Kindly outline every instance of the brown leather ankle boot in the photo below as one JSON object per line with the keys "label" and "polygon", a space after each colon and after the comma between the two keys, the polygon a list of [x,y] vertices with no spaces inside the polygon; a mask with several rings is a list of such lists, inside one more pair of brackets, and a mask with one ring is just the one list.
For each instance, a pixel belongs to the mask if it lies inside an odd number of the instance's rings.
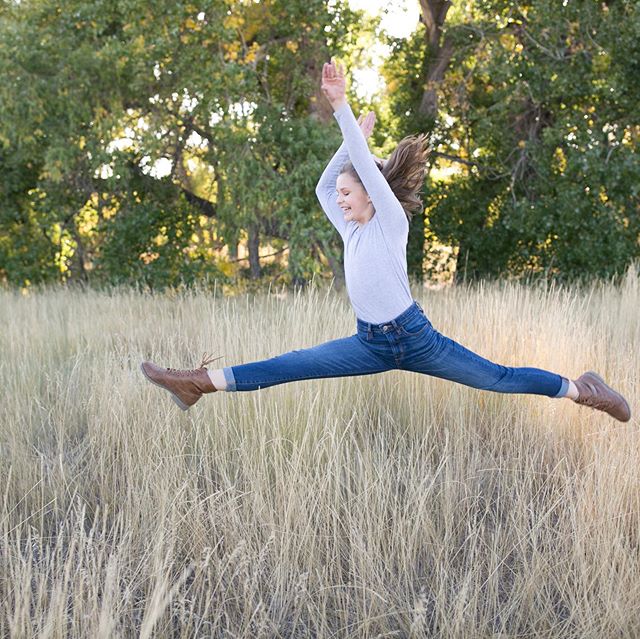
{"label": "brown leather ankle boot", "polygon": [[588,406],[606,412],[617,420],[624,422],[629,421],[631,416],[630,408],[624,397],[609,387],[599,375],[591,370],[582,375],[574,382],[579,394],[578,398],[574,401],[579,404]]}
{"label": "brown leather ankle boot", "polygon": [[174,401],[183,411],[187,410],[199,400],[203,394],[218,391],[210,380],[207,370],[206,365],[222,356],[210,359],[205,354],[199,368],[191,370],[182,370],[160,367],[150,361],[141,363],[141,369],[146,378],[153,383],[168,391]]}

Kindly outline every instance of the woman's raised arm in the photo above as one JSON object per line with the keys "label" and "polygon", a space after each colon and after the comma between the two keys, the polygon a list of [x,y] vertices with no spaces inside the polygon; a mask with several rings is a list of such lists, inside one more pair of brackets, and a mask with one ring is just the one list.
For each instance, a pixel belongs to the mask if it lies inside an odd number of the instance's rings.
{"label": "woman's raised arm", "polygon": [[402,237],[408,233],[408,220],[402,206],[376,164],[367,144],[366,138],[359,129],[358,124],[346,99],[346,81],[342,65],[337,65],[333,62],[323,65],[322,84],[322,91],[329,101],[334,111],[334,115],[341,129],[350,159],[365,189],[370,197],[383,230],[388,235]]}
{"label": "woman's raised arm", "polygon": [[[345,142],[339,148],[332,158],[322,174],[316,187],[316,195],[326,215],[338,232],[342,237],[346,226],[343,212],[337,204],[336,184],[337,178],[343,166],[349,159],[349,155]],[[375,113],[369,112],[366,116],[360,115],[358,122],[360,129],[365,137],[369,137],[373,130],[375,123]]]}

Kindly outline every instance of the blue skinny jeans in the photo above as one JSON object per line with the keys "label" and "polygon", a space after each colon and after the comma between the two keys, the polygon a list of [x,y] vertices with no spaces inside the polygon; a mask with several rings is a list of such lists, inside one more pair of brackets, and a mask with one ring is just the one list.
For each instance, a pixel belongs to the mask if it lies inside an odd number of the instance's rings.
{"label": "blue skinny jeans", "polygon": [[414,303],[393,320],[380,324],[373,324],[357,319],[357,335],[326,342],[311,348],[294,350],[269,359],[223,368],[228,391],[250,391],[299,380],[376,374],[396,369],[425,374],[449,380],[475,388],[497,392],[534,394],[562,398],[568,390],[568,380],[560,375],[539,368],[503,366],[492,362],[476,354],[434,329],[418,302]]}

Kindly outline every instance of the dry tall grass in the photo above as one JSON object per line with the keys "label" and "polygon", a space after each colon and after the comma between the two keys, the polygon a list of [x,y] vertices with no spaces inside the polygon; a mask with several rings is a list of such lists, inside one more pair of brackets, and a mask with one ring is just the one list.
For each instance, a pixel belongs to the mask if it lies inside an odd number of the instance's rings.
{"label": "dry tall grass", "polygon": [[[163,391],[143,380],[138,363],[147,358],[175,367],[193,367],[204,350],[224,354],[223,366],[250,361],[354,333],[355,321],[345,296],[314,288],[302,294],[227,298],[205,294],[144,295],[132,292],[46,291],[38,294],[0,293],[2,410],[0,450],[3,487],[0,588],[0,634],[11,637],[563,637],[640,637],[640,448],[636,416],[627,425],[566,400],[489,393],[408,372],[292,383],[250,393],[218,393],[183,414]],[[546,368],[574,377],[592,367],[627,395],[637,413],[640,283],[634,270],[619,287],[596,285],[582,291],[510,283],[414,292],[437,329],[497,362]]]}

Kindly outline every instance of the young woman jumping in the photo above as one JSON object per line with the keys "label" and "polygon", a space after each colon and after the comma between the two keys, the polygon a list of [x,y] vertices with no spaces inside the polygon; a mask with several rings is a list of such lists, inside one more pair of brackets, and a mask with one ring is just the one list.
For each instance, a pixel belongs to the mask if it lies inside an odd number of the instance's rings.
{"label": "young woman jumping", "polygon": [[371,154],[366,140],[373,129],[375,117],[372,112],[357,122],[346,99],[344,69],[332,61],[323,66],[322,90],[332,107],[344,140],[321,176],[316,192],[322,207],[344,242],[344,262],[347,290],[357,321],[357,333],[349,337],[330,341],[311,348],[296,350],[265,360],[212,370],[205,368],[212,360],[205,360],[196,370],[176,370],[145,362],[140,366],[147,379],[168,391],[181,409],[186,410],[207,393],[218,391],[249,391],[299,380],[375,374],[397,369],[439,377],[479,389],[497,392],[534,394],[557,398],[567,397],[580,404],[604,411],[620,421],[628,421],[631,415],[628,402],[591,370],[573,380],[539,368],[502,366],[483,358],[435,330],[418,302],[412,299],[407,273],[406,248],[411,214],[423,207],[418,195],[424,180],[428,150],[425,135],[404,138],[387,161],[381,160]]}

